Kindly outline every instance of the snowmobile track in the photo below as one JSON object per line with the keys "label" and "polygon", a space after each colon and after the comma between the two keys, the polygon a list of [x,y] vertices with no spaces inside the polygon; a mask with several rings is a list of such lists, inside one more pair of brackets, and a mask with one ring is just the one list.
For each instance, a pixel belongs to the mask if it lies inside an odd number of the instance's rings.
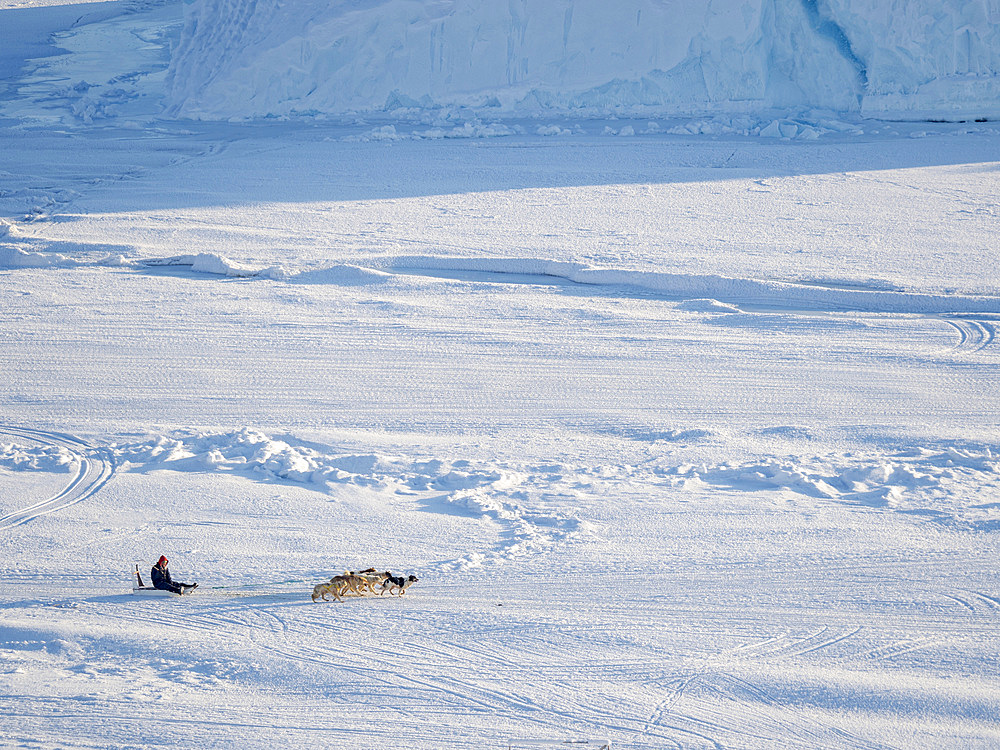
{"label": "snowmobile track", "polygon": [[37,518],[60,510],[92,497],[111,479],[116,469],[115,460],[109,450],[92,447],[81,439],[65,434],[0,424],[0,434],[28,440],[41,445],[65,448],[73,454],[78,464],[78,469],[67,485],[54,496],[30,506],[11,512],[0,518],[0,529],[6,529],[25,524]]}

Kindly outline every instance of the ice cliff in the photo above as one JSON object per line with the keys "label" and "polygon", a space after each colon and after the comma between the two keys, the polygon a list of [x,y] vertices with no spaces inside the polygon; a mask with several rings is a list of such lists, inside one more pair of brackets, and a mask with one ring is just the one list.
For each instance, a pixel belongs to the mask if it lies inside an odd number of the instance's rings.
{"label": "ice cliff", "polygon": [[819,107],[840,111],[920,117],[994,117],[1000,115],[1000,0],[571,0],[185,0],[185,25],[168,73],[172,113],[193,118],[220,119],[464,107],[507,115],[557,111],[581,114],[680,115],[753,112],[773,108]]}

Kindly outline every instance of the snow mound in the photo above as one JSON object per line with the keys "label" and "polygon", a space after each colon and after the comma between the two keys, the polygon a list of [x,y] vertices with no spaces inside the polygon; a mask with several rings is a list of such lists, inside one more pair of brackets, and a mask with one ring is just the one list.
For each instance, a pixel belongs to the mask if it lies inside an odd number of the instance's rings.
{"label": "snow mound", "polygon": [[[183,31],[168,72],[168,97],[173,113],[192,118],[215,119],[381,112],[403,114],[457,107],[488,113],[534,114],[556,111],[578,114],[754,112],[772,108],[821,106],[839,111],[944,113],[950,116],[1000,114],[1000,12],[994,3],[959,0],[916,0],[901,7],[872,0],[699,0],[669,4],[659,0],[593,0],[495,3],[488,0],[383,0],[361,4],[328,0],[264,0],[249,4],[234,0],[188,0]],[[785,137],[799,126],[775,121],[774,132]],[[393,131],[375,130],[369,137],[393,139]]]}
{"label": "snow mound", "polygon": [[500,491],[507,491],[521,484],[524,477],[515,472],[492,466],[475,466],[464,460],[433,460],[417,461],[401,457],[371,453],[346,453],[319,449],[289,437],[282,439],[248,428],[232,433],[180,432],[169,436],[161,435],[139,443],[113,445],[112,450],[123,470],[225,471],[315,485],[322,490],[325,485],[341,483],[384,488],[396,487],[411,491],[463,492],[485,488]]}
{"label": "snow mound", "polygon": [[[299,484],[340,496],[337,488],[356,487],[379,493],[388,502],[415,503],[426,511],[480,520],[497,527],[500,540],[494,548],[473,550],[459,559],[441,562],[443,569],[469,569],[542,552],[555,545],[599,540],[599,529],[582,515],[590,503],[599,502],[606,485],[665,483],[685,491],[771,492],[785,500],[842,504],[867,512],[894,512],[919,516],[932,522],[985,531],[1000,529],[993,489],[1000,480],[1000,454],[994,446],[912,447],[891,452],[824,454],[789,457],[768,456],[744,463],[673,463],[671,447],[646,467],[569,465],[564,463],[526,464],[408,456],[346,451],[247,428],[231,433],[183,432],[154,436],[140,442],[109,446],[121,471],[226,472],[258,481]],[[0,445],[0,467],[22,470],[37,468],[60,469],[71,459],[49,449],[17,449]]]}
{"label": "snow mound", "polygon": [[322,269],[307,271],[292,275],[288,280],[292,282],[323,284],[333,284],[343,286],[361,286],[382,283],[391,279],[391,274],[368,268],[347,264],[341,264]]}
{"label": "snow mound", "polygon": [[65,473],[71,472],[77,464],[78,459],[72,452],[61,446],[21,446],[11,443],[0,443],[0,468],[6,469],[10,471],[39,471]]}
{"label": "snow mound", "polygon": [[235,277],[239,277],[256,275],[257,272],[234,263],[214,254],[203,253],[193,257],[191,262],[192,270],[202,273],[212,274]]}
{"label": "snow mound", "polygon": [[25,268],[50,268],[65,264],[69,260],[60,256],[52,256],[44,254],[25,251],[10,245],[0,245],[0,268],[12,269]]}
{"label": "snow mound", "polygon": [[283,268],[276,266],[263,269],[257,269],[236,263],[220,255],[213,253],[200,253],[196,255],[185,255],[166,258],[148,259],[143,262],[147,267],[188,267],[193,271],[197,273],[222,276],[232,278],[261,278],[284,279],[288,276]]}
{"label": "snow mound", "polygon": [[322,454],[311,448],[277,439],[255,430],[245,429],[234,433],[217,434],[205,433],[181,433],[171,436],[159,436],[145,442],[128,445],[114,445],[112,449],[124,468],[149,470],[168,469],[179,471],[233,471],[275,479],[322,485],[327,482],[351,482],[364,485],[383,484],[397,471],[392,468],[393,460],[387,457],[331,455]]}
{"label": "snow mound", "polygon": [[678,304],[678,308],[683,310],[695,312],[724,313],[736,313],[741,312],[737,306],[719,301],[714,299],[700,299],[685,300]]}

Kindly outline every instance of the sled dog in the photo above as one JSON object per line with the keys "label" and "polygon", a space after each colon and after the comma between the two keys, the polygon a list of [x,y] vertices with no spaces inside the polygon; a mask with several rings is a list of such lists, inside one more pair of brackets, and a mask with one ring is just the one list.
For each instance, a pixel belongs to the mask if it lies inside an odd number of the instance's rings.
{"label": "sled dog", "polygon": [[346,591],[359,595],[363,595],[368,582],[363,576],[352,571],[346,571],[344,574],[335,576],[330,579],[331,584],[336,581],[342,590],[341,593],[346,593]]}
{"label": "sled dog", "polygon": [[376,593],[376,587],[382,586],[388,576],[388,572],[384,573],[376,573],[373,571],[365,571],[358,575],[360,575],[364,582],[362,587],[364,590],[373,594]]}
{"label": "sled dog", "polygon": [[405,579],[401,576],[393,576],[388,572],[386,572],[386,578],[382,585],[382,589],[380,595],[388,591],[392,593],[393,589],[398,589],[398,595],[401,596],[405,593],[405,590],[415,582],[419,580],[415,575],[410,575]]}
{"label": "sled dog", "polygon": [[311,598],[313,602],[316,602],[318,598],[322,598],[324,601],[328,601],[327,594],[331,593],[331,582],[324,582],[326,583],[321,583],[314,586]]}
{"label": "sled dog", "polygon": [[327,594],[332,595],[336,601],[343,601],[342,597],[348,590],[352,590],[350,577],[345,575],[335,575],[327,582],[316,585],[313,590],[312,599],[315,602],[317,598],[321,598],[325,601],[329,601]]}

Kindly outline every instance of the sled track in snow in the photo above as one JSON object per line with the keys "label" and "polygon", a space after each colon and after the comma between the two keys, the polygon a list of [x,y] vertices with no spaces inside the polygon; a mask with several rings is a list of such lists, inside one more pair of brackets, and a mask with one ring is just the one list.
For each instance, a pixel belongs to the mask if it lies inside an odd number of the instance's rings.
{"label": "sled track in snow", "polygon": [[668,728],[676,731],[682,740],[676,746],[685,748],[694,747],[728,748],[748,737],[771,742],[774,747],[802,747],[850,750],[865,748],[872,750],[889,750],[885,746],[844,730],[817,717],[802,716],[758,686],[736,675],[708,670],[672,678],[662,685],[666,695],[647,719],[646,726]]}
{"label": "sled track in snow", "polygon": [[41,516],[52,513],[75,504],[91,497],[99,491],[115,473],[116,466],[113,456],[105,449],[96,449],[80,439],[69,435],[0,424],[0,435],[29,440],[37,444],[63,448],[71,452],[77,460],[78,469],[67,485],[54,496],[30,506],[12,512],[0,517],[0,530],[6,529],[25,524]]}
{"label": "sled track in snow", "polygon": [[979,352],[991,345],[995,341],[996,331],[993,321],[977,320],[969,318],[959,318],[943,317],[942,320],[957,331],[960,338],[958,344],[952,348],[952,352],[965,352],[974,353]]}
{"label": "sled track in snow", "polygon": [[988,595],[977,591],[966,589],[955,589],[948,592],[940,592],[941,596],[953,602],[977,617],[987,617],[992,618],[1000,614],[1000,599]]}
{"label": "sled track in snow", "polygon": [[857,627],[836,631],[832,631],[830,626],[824,625],[816,631],[803,636],[794,636],[786,633],[755,643],[748,644],[725,651],[719,656],[728,659],[743,660],[745,659],[769,661],[806,655],[840,643],[860,633],[863,628]]}

